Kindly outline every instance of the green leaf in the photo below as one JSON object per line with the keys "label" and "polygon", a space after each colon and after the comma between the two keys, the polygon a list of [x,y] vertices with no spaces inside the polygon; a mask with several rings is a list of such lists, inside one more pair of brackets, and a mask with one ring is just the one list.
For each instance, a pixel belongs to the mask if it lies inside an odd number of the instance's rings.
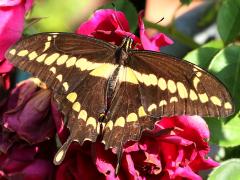
{"label": "green leaf", "polygon": [[240,59],[240,46],[232,45],[228,47],[227,47],[222,50],[216,55],[214,57],[209,65],[208,70],[219,78],[227,87],[231,94],[233,98],[233,100],[236,106],[236,111],[237,113],[240,109]]}
{"label": "green leaf", "polygon": [[219,41],[214,40],[216,41],[212,41],[188,53],[184,58],[184,59],[201,67],[207,69],[211,61],[214,56],[215,55],[219,52],[222,47],[223,49],[223,42],[218,40]]}
{"label": "green leaf", "polygon": [[222,147],[232,147],[239,146],[240,144],[240,113],[237,113],[231,120],[224,124],[224,123],[221,119],[211,118],[206,119],[208,125],[211,133],[210,136],[211,134],[210,140],[215,144],[217,144]]}
{"label": "green leaf", "polygon": [[114,7],[117,11],[121,11],[124,12],[125,15],[128,20],[128,21],[130,28],[131,32],[133,32],[134,33],[137,28],[138,20],[138,14],[136,9],[132,3],[130,1],[126,0],[115,0],[117,1],[113,1],[113,3],[110,3],[103,6],[99,9],[114,9]]}
{"label": "green leaf", "polygon": [[240,0],[225,0],[222,5],[220,9],[218,14],[217,21],[218,30],[220,34],[221,37],[226,44],[234,40],[239,33],[240,31],[240,20],[239,22],[240,16]]}
{"label": "green leaf", "polygon": [[181,0],[179,1],[183,4],[189,5],[192,1],[193,0]]}
{"label": "green leaf", "polygon": [[208,180],[235,180],[240,179],[240,159],[231,159],[226,161],[220,164],[222,165],[213,170],[209,176]]}
{"label": "green leaf", "polygon": [[214,3],[213,5],[208,7],[203,14],[201,18],[198,22],[198,24],[197,22],[198,27],[202,28],[206,27],[214,22],[215,22],[217,14],[218,14],[219,6],[218,8],[219,4],[218,6],[219,3]]}

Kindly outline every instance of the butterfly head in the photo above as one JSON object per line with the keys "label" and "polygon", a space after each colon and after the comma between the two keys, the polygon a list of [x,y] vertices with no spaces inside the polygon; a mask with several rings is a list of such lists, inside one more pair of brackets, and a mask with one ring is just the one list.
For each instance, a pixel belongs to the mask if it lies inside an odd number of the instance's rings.
{"label": "butterfly head", "polygon": [[125,37],[123,40],[121,46],[120,44],[120,48],[126,52],[128,52],[128,50],[132,48],[133,43],[133,39],[132,38],[128,36],[129,37]]}

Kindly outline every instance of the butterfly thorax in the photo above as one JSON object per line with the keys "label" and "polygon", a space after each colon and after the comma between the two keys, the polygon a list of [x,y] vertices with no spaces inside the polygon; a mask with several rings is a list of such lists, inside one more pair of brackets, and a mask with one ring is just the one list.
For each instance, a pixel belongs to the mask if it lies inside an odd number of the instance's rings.
{"label": "butterfly thorax", "polygon": [[129,37],[125,37],[122,42],[122,43],[118,48],[116,51],[115,58],[116,56],[116,63],[118,63],[120,65],[126,65],[128,62],[128,50],[131,49],[133,41],[133,39]]}
{"label": "butterfly thorax", "polygon": [[107,105],[108,103],[107,112],[109,108],[114,97],[120,86],[119,79],[121,75],[120,75],[123,70],[124,66],[127,66],[129,58],[128,52],[131,47],[132,47],[133,39],[129,37],[125,37],[122,42],[122,43],[118,48],[115,53],[116,64],[120,65],[117,67],[109,78],[108,80],[107,91]]}

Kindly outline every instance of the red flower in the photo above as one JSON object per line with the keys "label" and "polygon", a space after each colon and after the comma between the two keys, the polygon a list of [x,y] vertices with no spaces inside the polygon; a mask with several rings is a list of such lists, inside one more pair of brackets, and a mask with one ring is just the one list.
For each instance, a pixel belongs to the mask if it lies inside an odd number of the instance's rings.
{"label": "red flower", "polygon": [[[178,116],[180,117],[164,118],[156,124],[155,128],[152,132],[154,136],[144,135],[139,142],[130,142],[125,145],[119,174],[115,176],[116,157],[111,150],[106,151],[103,144],[97,143],[86,143],[82,146],[75,144],[71,145],[64,161],[57,169],[57,175],[58,179],[65,179],[68,177],[74,177],[74,179],[101,177],[104,175],[107,179],[181,179],[202,179],[196,172],[218,166],[218,163],[207,157],[209,151],[209,147],[207,141],[209,138],[209,131],[207,125],[203,119],[198,116]],[[164,133],[158,136],[156,134],[167,128],[173,128],[171,132]]]}
{"label": "red flower", "polygon": [[24,18],[26,13],[30,8],[32,5],[32,0],[4,0],[0,2],[0,55],[0,88],[7,89],[10,87],[10,81],[8,72],[11,71],[11,70],[13,66],[5,59],[4,55],[7,49],[12,45],[18,40],[20,39],[24,26]]}
{"label": "red flower", "polygon": [[[153,131],[151,131],[151,136],[145,133],[139,142],[129,142],[125,145],[119,174],[115,176],[116,156],[112,150],[105,151],[102,143],[86,143],[82,146],[75,144],[71,145],[65,159],[57,170],[57,179],[66,179],[71,177],[75,179],[92,178],[102,178],[104,174],[106,179],[186,179],[202,179],[197,173],[200,170],[212,168],[218,165],[218,163],[209,158],[206,158],[209,148],[207,140],[209,139],[209,130],[204,120],[197,116],[178,116],[180,117],[164,118],[157,122]],[[84,23],[78,28],[77,33],[83,34],[97,38],[119,45],[124,37],[128,36],[132,37],[138,49],[144,49],[158,51],[161,46],[172,44],[172,42],[168,37],[160,33],[152,37],[148,37],[145,31],[142,19],[143,13],[141,12],[139,16],[139,20],[140,38],[130,33],[128,23],[123,13],[118,11],[110,10],[98,10],[90,20]]]}
{"label": "red flower", "polygon": [[172,44],[174,42],[162,33],[158,33],[153,37],[148,37],[145,31],[145,28],[142,20],[143,12],[141,12],[139,16],[139,20],[140,38],[129,32],[130,30],[128,23],[128,22],[125,16],[122,12],[113,10],[112,9],[108,9],[106,10],[97,10],[94,14],[92,18],[88,21],[80,25],[76,32],[79,34],[87,35],[90,36],[107,41],[117,45],[120,45],[124,37],[128,36],[132,38],[133,38],[136,48],[156,51],[160,51],[160,47]]}

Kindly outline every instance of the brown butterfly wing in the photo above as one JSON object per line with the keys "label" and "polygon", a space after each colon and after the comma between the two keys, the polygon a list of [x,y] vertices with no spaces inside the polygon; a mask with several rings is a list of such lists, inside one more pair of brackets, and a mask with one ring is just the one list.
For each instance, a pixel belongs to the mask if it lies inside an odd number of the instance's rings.
{"label": "brown butterfly wing", "polygon": [[[107,107],[107,98],[106,91],[108,78],[116,67],[112,65],[115,53],[115,46],[86,36],[64,33],[42,33],[27,38],[19,42],[9,50],[6,56],[14,65],[22,69],[31,73],[47,84],[50,89],[52,89],[54,98],[56,101],[59,108],[68,118],[68,125],[70,132],[68,140],[60,150],[55,158],[55,163],[59,164],[63,159],[68,147],[72,141],[78,141],[81,145],[85,140],[89,140],[95,142],[99,133],[100,124],[97,121],[99,117],[99,114],[104,113]],[[101,74],[105,77],[95,77],[96,72],[97,74]]]}
{"label": "brown butterfly wing", "polygon": [[204,70],[186,61],[181,60],[165,54],[147,51],[137,51],[133,50],[130,54],[131,60],[130,59],[132,69],[134,69],[135,74],[139,82],[142,101],[144,108],[149,116],[158,117],[180,115],[196,115],[212,117],[225,117],[231,115],[234,111],[234,109],[230,95],[223,84],[212,75]]}

